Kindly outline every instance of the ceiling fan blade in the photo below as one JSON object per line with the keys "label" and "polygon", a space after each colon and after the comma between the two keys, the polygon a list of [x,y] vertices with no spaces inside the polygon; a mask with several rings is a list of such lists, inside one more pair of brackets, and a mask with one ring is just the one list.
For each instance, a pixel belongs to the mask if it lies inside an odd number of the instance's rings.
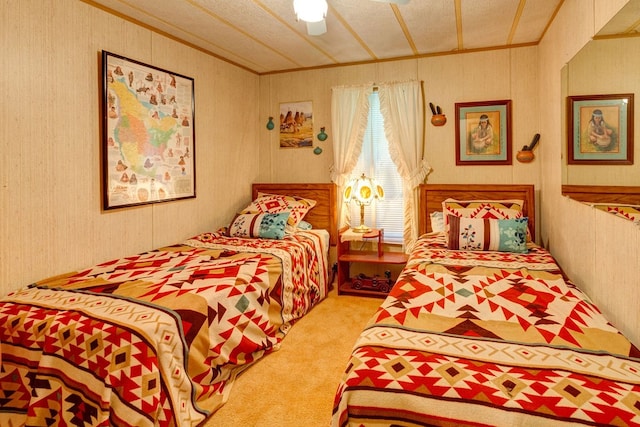
{"label": "ceiling fan blade", "polygon": [[317,36],[326,33],[327,29],[326,25],[326,21],[324,18],[323,20],[316,22],[306,22],[307,30],[308,34],[311,36]]}

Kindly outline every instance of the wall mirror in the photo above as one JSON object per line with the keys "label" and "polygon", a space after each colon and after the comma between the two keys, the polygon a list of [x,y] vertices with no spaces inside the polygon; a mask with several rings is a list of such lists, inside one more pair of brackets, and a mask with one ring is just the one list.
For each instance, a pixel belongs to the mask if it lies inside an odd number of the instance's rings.
{"label": "wall mirror", "polygon": [[[640,64],[640,0],[632,0],[588,43],[569,61],[562,71],[563,129],[562,194],[584,203],[588,203],[627,219],[636,220],[640,219],[640,122],[638,118],[640,110],[640,80],[639,76]],[[570,126],[574,126],[580,119],[576,114],[576,103],[572,102],[574,109],[573,116],[568,108],[568,97],[578,97],[596,95],[616,95],[619,94],[634,94],[635,111],[631,114],[629,122],[622,127],[618,121],[613,128],[623,128],[625,137],[629,134],[633,151],[632,164],[568,164],[568,138]],[[637,205],[637,209],[626,205]]]}

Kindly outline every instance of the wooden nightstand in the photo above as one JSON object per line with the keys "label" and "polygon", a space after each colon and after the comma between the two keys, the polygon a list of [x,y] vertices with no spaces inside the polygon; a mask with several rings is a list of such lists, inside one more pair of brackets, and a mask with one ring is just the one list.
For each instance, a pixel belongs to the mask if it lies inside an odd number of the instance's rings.
{"label": "wooden nightstand", "polygon": [[[339,231],[339,235],[337,248],[338,280],[338,294],[360,295],[378,297],[386,297],[389,290],[396,281],[390,277],[381,276],[368,277],[360,274],[354,277],[349,276],[351,263],[379,264],[388,264],[399,265],[406,264],[408,257],[405,253],[399,252],[384,252],[383,247],[383,243],[384,229],[373,229],[369,232],[362,235],[362,241],[343,240],[343,236],[350,228],[344,227]],[[352,250],[351,243],[377,239],[377,250],[370,251]]]}

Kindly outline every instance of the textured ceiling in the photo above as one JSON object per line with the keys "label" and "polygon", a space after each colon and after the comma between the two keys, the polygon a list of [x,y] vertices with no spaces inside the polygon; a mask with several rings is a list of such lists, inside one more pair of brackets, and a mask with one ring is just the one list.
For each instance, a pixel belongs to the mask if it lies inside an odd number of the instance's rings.
{"label": "textured ceiling", "polygon": [[634,37],[640,36],[640,0],[630,0],[598,33],[594,38],[599,39],[603,38]]}
{"label": "textured ceiling", "polygon": [[327,32],[320,36],[307,36],[306,23],[296,21],[291,0],[84,0],[89,3],[259,74],[403,58],[422,57],[460,52],[538,44],[564,0],[411,0],[407,5],[397,5],[368,0],[328,0],[329,6],[326,22]]}

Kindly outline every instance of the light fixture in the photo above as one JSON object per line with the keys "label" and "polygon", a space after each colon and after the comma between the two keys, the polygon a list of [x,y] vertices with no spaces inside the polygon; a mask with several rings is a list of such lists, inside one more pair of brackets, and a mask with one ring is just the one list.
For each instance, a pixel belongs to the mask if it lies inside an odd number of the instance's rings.
{"label": "light fixture", "polygon": [[351,229],[355,232],[362,233],[368,233],[371,229],[364,224],[364,206],[370,205],[374,199],[383,200],[384,198],[384,189],[372,178],[366,177],[364,173],[359,178],[351,179],[345,188],[343,195],[343,200],[347,203],[353,201],[360,206],[360,226]]}
{"label": "light fixture", "polygon": [[375,1],[385,3],[391,3],[403,5],[409,3],[409,0],[372,0]]}
{"label": "light fixture", "polygon": [[294,0],[293,3],[294,11],[298,20],[306,21],[308,34],[314,36],[324,34],[326,31],[326,23],[325,19],[327,14],[328,5],[326,0]]}

